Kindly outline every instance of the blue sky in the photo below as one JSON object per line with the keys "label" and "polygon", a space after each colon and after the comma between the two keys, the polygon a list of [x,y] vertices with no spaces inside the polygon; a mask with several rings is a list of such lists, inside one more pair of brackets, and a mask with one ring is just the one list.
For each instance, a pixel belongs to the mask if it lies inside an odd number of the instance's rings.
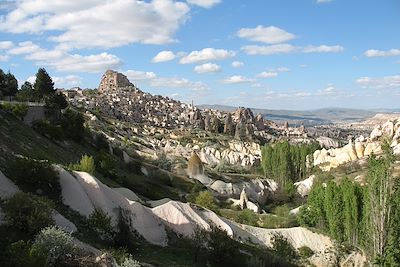
{"label": "blue sky", "polygon": [[81,1],[59,0],[1,0],[0,5],[0,68],[15,74],[20,83],[31,80],[39,67],[45,67],[53,78],[57,87],[69,88],[75,86],[86,88],[96,88],[105,69],[114,69],[125,73],[131,81],[145,91],[199,104],[216,104],[276,109],[314,109],[326,107],[369,108],[400,108],[400,0],[390,0],[189,0],[185,1],[161,0],[144,1],[130,0],[91,0]]}

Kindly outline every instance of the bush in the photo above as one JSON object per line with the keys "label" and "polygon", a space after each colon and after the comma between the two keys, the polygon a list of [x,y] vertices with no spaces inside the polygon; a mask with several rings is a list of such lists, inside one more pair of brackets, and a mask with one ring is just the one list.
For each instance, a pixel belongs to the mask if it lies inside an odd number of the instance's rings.
{"label": "bush", "polygon": [[22,120],[26,115],[28,110],[28,106],[26,104],[20,103],[6,103],[8,102],[1,104],[1,108],[9,112],[18,118]]}
{"label": "bush", "polygon": [[139,262],[133,259],[132,256],[128,256],[130,257],[125,258],[125,260],[123,261],[121,265],[118,266],[122,267],[139,267],[141,266]]}
{"label": "bush", "polygon": [[95,164],[94,160],[92,156],[84,155],[83,157],[82,155],[80,162],[71,166],[72,169],[79,171],[88,172],[86,173],[94,174],[95,170]]}
{"label": "bush", "polygon": [[257,221],[258,223],[258,215],[252,211],[247,209],[242,210],[244,211],[239,211],[238,214],[237,218],[237,222],[242,223],[240,224],[245,224],[254,226],[258,226]]}
{"label": "bush", "polygon": [[209,191],[203,191],[199,193],[195,200],[195,204],[204,207],[213,211],[217,211],[218,210],[218,206],[217,206],[213,196],[212,195]]}
{"label": "bush", "polygon": [[306,246],[301,246],[303,247],[298,248],[298,253],[300,257],[301,258],[305,259],[309,258],[314,255],[314,251],[310,248]]}
{"label": "bush", "polygon": [[219,263],[224,265],[223,266],[234,266],[238,263],[234,261],[236,257],[239,253],[239,246],[237,242],[228,236],[226,231],[222,229],[215,225],[211,225],[211,230],[207,239],[207,243],[212,261]]}
{"label": "bush", "polygon": [[297,258],[297,254],[295,249],[291,243],[284,237],[280,234],[275,234],[272,238],[271,242],[273,250],[276,254],[278,256],[281,258],[286,259],[290,261],[295,261]]}
{"label": "bush", "polygon": [[53,140],[62,140],[65,138],[63,130],[61,126],[53,123],[51,123],[47,120],[46,119],[42,119],[42,120],[35,121],[33,124],[33,128],[40,134],[49,138]]}
{"label": "bush", "polygon": [[13,243],[9,245],[8,249],[9,257],[7,260],[8,266],[19,267],[40,267],[45,266],[46,262],[46,258],[39,255],[32,255],[31,250],[32,245],[30,241],[19,240],[19,241]]}
{"label": "bush", "polygon": [[97,233],[98,233],[102,240],[111,240],[113,239],[115,234],[112,225],[112,220],[110,216],[109,216],[100,209],[96,208],[93,212],[89,217],[88,222],[90,227]]}
{"label": "bush", "polygon": [[28,193],[24,193],[20,192],[15,194],[15,195],[1,204],[2,211],[4,212],[7,223],[16,228],[27,235],[32,236],[39,232],[42,229],[55,223],[52,217],[53,211],[53,207],[52,203],[48,200],[44,198],[33,195]]}
{"label": "bush", "polygon": [[71,109],[67,109],[64,113],[61,120],[61,125],[65,134],[66,137],[78,142],[80,142],[82,139],[84,135],[85,130],[84,123],[85,122],[84,118],[82,114]]}
{"label": "bush", "polygon": [[131,225],[130,211],[119,208],[117,227],[117,229],[114,240],[115,245],[119,247],[123,247],[128,249],[130,251],[134,250],[136,246],[136,242]]}
{"label": "bush", "polygon": [[60,196],[61,189],[57,172],[52,167],[49,162],[33,160],[34,159],[21,158],[17,158],[9,164],[7,170],[8,175],[22,190],[31,192],[36,193],[41,193],[45,195],[49,196],[54,199],[58,199]]}
{"label": "bush", "polygon": [[46,266],[58,266],[58,262],[62,262],[63,257],[70,257],[74,255],[77,249],[73,241],[73,237],[68,233],[55,226],[53,226],[42,229],[35,239],[32,248],[32,254],[35,255],[46,258]]}

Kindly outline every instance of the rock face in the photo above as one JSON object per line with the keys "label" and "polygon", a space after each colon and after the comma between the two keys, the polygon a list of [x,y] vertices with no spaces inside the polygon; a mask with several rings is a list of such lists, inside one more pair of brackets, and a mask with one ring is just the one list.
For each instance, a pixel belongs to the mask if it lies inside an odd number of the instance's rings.
{"label": "rock face", "polygon": [[234,135],[235,129],[234,125],[233,124],[232,117],[230,113],[229,112],[226,116],[224,123],[224,134],[233,135]]}
{"label": "rock face", "polygon": [[294,183],[294,185],[297,189],[297,192],[303,197],[307,196],[311,190],[312,187],[314,182],[315,176],[316,175],[312,175],[306,179],[305,180]]}
{"label": "rock face", "polygon": [[233,117],[235,122],[242,122],[246,124],[253,124],[254,122],[254,116],[250,108],[239,107],[235,112]]}
{"label": "rock face", "polygon": [[204,170],[203,163],[195,151],[192,155],[188,162],[187,172],[189,177],[191,178],[195,178],[201,175],[204,175]]}
{"label": "rock face", "polygon": [[107,70],[103,76],[102,77],[100,84],[98,88],[99,92],[103,93],[109,91],[114,91],[118,89],[116,88],[122,87],[126,87],[133,86],[130,82],[126,76],[121,73],[111,70]]}
{"label": "rock face", "polygon": [[400,122],[395,123],[395,120],[390,120],[382,125],[376,126],[371,132],[369,138],[364,138],[364,136],[360,136],[356,138],[354,144],[351,139],[350,139],[348,144],[340,148],[336,148],[324,149],[315,151],[313,155],[314,165],[318,165],[328,163],[327,165],[322,167],[325,171],[331,168],[335,168],[342,164],[366,157],[372,154],[378,155],[383,153],[381,145],[381,138],[386,138],[388,139],[395,155],[400,154],[399,148],[397,148],[400,138]]}

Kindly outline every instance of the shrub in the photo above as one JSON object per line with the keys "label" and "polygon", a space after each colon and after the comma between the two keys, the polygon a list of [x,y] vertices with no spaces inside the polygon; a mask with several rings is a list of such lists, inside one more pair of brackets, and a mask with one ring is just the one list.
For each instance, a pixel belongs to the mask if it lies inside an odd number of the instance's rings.
{"label": "shrub", "polygon": [[217,206],[214,198],[210,192],[208,191],[203,191],[199,193],[195,200],[195,203],[200,206],[207,208],[211,210],[216,211],[218,210],[218,206]]}
{"label": "shrub", "polygon": [[239,246],[237,242],[228,236],[226,231],[222,229],[215,225],[211,225],[211,230],[207,239],[207,245],[208,245],[211,258],[213,261],[222,264],[226,266],[236,265],[235,259],[239,252]]}
{"label": "shrub", "polygon": [[126,258],[125,259],[122,263],[122,264],[118,265],[121,267],[139,267],[141,266],[139,262],[133,259],[132,256],[130,256]]}
{"label": "shrub", "polygon": [[24,158],[17,158],[9,164],[7,170],[8,175],[19,187],[25,191],[36,193],[40,192],[53,198],[59,198],[61,190],[58,174],[48,162]]}
{"label": "shrub", "polygon": [[9,257],[7,260],[9,265],[7,266],[26,267],[38,267],[45,266],[46,262],[46,258],[39,255],[33,255],[31,252],[31,245],[32,247],[31,241],[28,241],[20,240],[18,241],[13,243],[9,245],[8,249],[8,253]]}
{"label": "shrub", "polygon": [[83,171],[92,174],[94,174],[95,170],[95,164],[94,160],[92,156],[85,155],[84,154],[79,162],[79,163],[71,165],[72,169],[79,171]]}
{"label": "shrub", "polygon": [[6,103],[8,102],[1,104],[2,109],[3,109],[11,113],[18,118],[22,120],[26,115],[28,110],[28,106],[26,104],[20,103]]}
{"label": "shrub", "polygon": [[84,123],[85,122],[84,118],[82,114],[71,109],[67,109],[64,113],[62,118],[61,121],[61,125],[63,129],[66,136],[67,137],[75,141],[80,142],[82,139],[84,135],[85,130]]}
{"label": "shrub", "polygon": [[72,236],[68,233],[55,226],[43,228],[40,232],[36,237],[32,246],[32,254],[42,256],[46,259],[46,266],[58,266],[57,262],[62,261],[62,257],[70,257],[74,255],[77,249],[74,244]]}
{"label": "shrub", "polygon": [[284,237],[280,234],[275,234],[272,238],[271,242],[273,250],[276,254],[278,256],[284,259],[286,259],[290,261],[295,261],[297,258],[297,254],[295,249],[291,243]]}
{"label": "shrub", "polygon": [[243,210],[238,212],[237,221],[238,222],[242,224],[245,224],[254,226],[258,226],[257,222],[258,220],[258,216],[253,211],[246,209]]}
{"label": "shrub", "polygon": [[24,193],[20,192],[15,194],[15,195],[1,204],[1,207],[5,215],[5,218],[8,223],[22,232],[32,236],[39,232],[43,228],[55,223],[52,217],[53,211],[53,207],[52,203],[48,200],[44,198],[33,195],[28,193]]}
{"label": "shrub", "polygon": [[114,240],[115,245],[119,247],[124,247],[131,251],[135,249],[136,243],[135,237],[131,228],[131,224],[130,211],[119,208],[117,227],[117,229]]}
{"label": "shrub", "polygon": [[115,235],[112,225],[112,221],[111,217],[101,210],[96,208],[93,212],[89,217],[88,221],[91,228],[100,235],[101,239],[106,240],[112,240],[114,237],[114,233]]}
{"label": "shrub", "polygon": [[49,138],[53,140],[63,140],[64,138],[64,133],[62,127],[59,125],[52,123],[45,119],[40,120],[36,121],[33,124],[33,128],[40,134]]}
{"label": "shrub", "polygon": [[301,246],[303,247],[298,248],[298,253],[300,257],[301,258],[306,259],[314,255],[314,251],[310,248],[306,246]]}

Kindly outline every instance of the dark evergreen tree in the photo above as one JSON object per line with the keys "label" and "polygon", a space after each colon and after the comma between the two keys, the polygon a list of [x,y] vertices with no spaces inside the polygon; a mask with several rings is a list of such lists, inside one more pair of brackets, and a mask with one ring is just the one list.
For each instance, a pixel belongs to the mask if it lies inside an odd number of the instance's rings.
{"label": "dark evergreen tree", "polygon": [[35,90],[34,90],[33,86],[29,81],[25,81],[25,82],[21,87],[21,89],[17,92],[16,97],[17,100],[20,101],[31,101],[29,102],[37,101],[38,99],[38,97]]}
{"label": "dark evergreen tree", "polygon": [[12,97],[17,93],[18,89],[18,82],[14,75],[9,72],[8,73],[4,75],[4,79],[2,87],[2,92],[3,96],[7,96],[10,101]]}
{"label": "dark evergreen tree", "polygon": [[52,79],[44,68],[40,68],[37,73],[36,76],[36,80],[34,84],[34,88],[36,91],[39,97],[42,98],[55,94],[54,83]]}

